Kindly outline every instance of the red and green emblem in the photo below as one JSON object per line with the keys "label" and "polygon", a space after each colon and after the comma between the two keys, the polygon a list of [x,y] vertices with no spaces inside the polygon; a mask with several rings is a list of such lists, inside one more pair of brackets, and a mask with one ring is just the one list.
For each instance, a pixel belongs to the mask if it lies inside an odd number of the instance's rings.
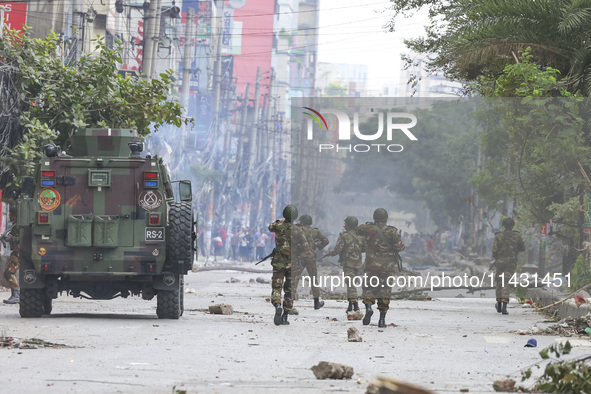
{"label": "red and green emblem", "polygon": [[39,194],[39,202],[42,210],[47,211],[52,211],[56,209],[60,204],[61,198],[60,200],[60,195],[58,191],[52,188],[48,187],[43,189]]}

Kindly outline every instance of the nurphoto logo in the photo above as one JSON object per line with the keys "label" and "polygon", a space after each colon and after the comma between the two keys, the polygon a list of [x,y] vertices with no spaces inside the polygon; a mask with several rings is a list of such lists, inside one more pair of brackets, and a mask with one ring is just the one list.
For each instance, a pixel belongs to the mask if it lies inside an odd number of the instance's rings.
{"label": "nurphoto logo", "polygon": [[330,132],[324,113],[336,116],[337,124],[337,135],[339,143],[320,143],[318,146],[319,151],[343,151],[354,152],[385,151],[394,153],[402,152],[403,146],[399,144],[373,143],[357,144],[341,144],[340,141],[351,141],[352,136],[362,141],[376,141],[382,138],[385,129],[387,142],[391,142],[395,132],[402,132],[410,141],[417,141],[417,137],[409,130],[417,124],[417,120],[416,116],[410,113],[402,112],[377,112],[378,128],[375,132],[361,131],[359,125],[359,112],[353,112],[353,123],[348,115],[344,111],[333,109],[325,109],[322,114],[318,111],[310,107],[301,107],[308,111],[303,113],[308,116],[307,123],[307,139],[311,141],[314,140],[314,129],[316,124],[321,131]]}

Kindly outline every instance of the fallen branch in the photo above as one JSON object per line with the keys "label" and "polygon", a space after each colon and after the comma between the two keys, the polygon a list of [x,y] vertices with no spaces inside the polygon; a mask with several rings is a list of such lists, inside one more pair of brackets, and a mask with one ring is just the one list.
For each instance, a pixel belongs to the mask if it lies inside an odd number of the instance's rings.
{"label": "fallen branch", "polygon": [[568,296],[558,301],[544,307],[538,308],[538,307],[534,305],[537,311],[540,311],[548,309],[558,305],[566,301],[572,297],[578,292],[584,290],[585,290],[590,287],[591,287],[591,283],[587,285],[572,293]]}

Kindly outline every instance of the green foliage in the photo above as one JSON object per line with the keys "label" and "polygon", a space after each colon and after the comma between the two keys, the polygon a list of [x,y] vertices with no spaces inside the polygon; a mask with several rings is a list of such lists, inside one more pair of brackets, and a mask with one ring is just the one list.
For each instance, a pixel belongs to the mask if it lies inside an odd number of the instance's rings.
{"label": "green foliage", "polygon": [[10,186],[17,186],[22,176],[29,175],[33,167],[31,162],[40,155],[42,145],[52,140],[64,148],[68,147],[68,137],[75,129],[87,127],[129,128],[137,130],[140,135],[145,136],[152,130],[157,131],[165,122],[179,126],[190,122],[182,119],[182,106],[175,100],[171,100],[170,92],[174,82],[170,71],[152,79],[141,78],[137,79],[125,78],[118,74],[118,65],[122,62],[118,50],[108,48],[99,36],[91,41],[95,51],[83,56],[78,64],[65,65],[58,55],[58,36],[52,33],[44,39],[35,39],[12,32],[0,44],[0,55],[6,62],[16,65],[18,69],[16,77],[19,81],[22,113],[21,122],[27,128],[27,134],[13,150],[6,163],[14,176]]}
{"label": "green foliage", "polygon": [[[348,155],[346,171],[341,190],[365,192],[382,188],[394,191],[403,198],[418,201],[424,201],[430,212],[430,217],[438,226],[445,227],[449,224],[449,219],[457,223],[466,220],[466,208],[474,197],[471,189],[467,182],[476,169],[479,129],[471,115],[473,107],[471,102],[460,103],[455,100],[431,101],[431,107],[412,111],[420,121],[412,130],[420,141],[410,142],[404,137],[397,141],[388,141],[384,138],[376,143],[386,144],[400,142],[404,147],[403,153],[384,153],[353,155]],[[364,130],[377,130],[378,126],[377,118],[373,117],[359,127]]]}
{"label": "green foliage", "polygon": [[[553,353],[556,357],[553,362],[547,363],[544,369],[544,373],[537,379],[532,391],[537,392],[560,393],[586,393],[591,392],[591,367],[585,362],[590,357],[585,357],[581,359],[577,359],[566,361],[557,361],[561,356],[570,354],[572,347],[569,341],[543,349],[540,353],[542,360],[548,360]],[[522,372],[522,381],[529,379],[532,375],[531,369]],[[523,388],[519,388],[525,391],[531,391]],[[539,368],[541,366],[535,365]]]}
{"label": "green foliage", "polygon": [[[482,77],[476,89],[488,97],[478,116],[483,128],[481,139],[487,158],[479,173],[472,177],[470,181],[491,205],[504,193],[518,201],[527,214],[541,223],[554,219],[574,228],[578,226],[576,214],[573,210],[571,197],[580,195],[584,187],[584,181],[578,169],[579,162],[585,167],[591,164],[589,159],[591,151],[585,141],[584,121],[581,115],[583,99],[570,94],[564,84],[556,78],[558,71],[549,67],[543,70],[533,62],[529,49],[520,54],[519,63],[506,66],[500,76],[493,80]],[[567,229],[571,237],[576,236],[576,231]],[[491,188],[495,178],[497,185]]]}
{"label": "green foliage", "polygon": [[[560,71],[560,76],[569,79],[569,91],[587,94],[591,91],[591,57],[586,39],[591,31],[591,3],[587,0],[455,0],[447,3],[437,0],[397,0],[392,6],[394,16],[411,14],[421,9],[428,9],[430,21],[424,36],[406,41],[407,46],[417,53],[428,56],[427,69],[443,71],[447,77],[468,81],[474,81],[483,76],[493,78],[502,72],[505,66],[514,62],[518,52],[530,48],[535,63],[554,68]],[[396,30],[393,17],[389,29]]]}
{"label": "green foliage", "polygon": [[338,81],[332,81],[328,83],[328,84],[325,88],[323,94],[323,96],[334,97],[342,97],[347,95],[348,87],[344,84],[342,84]]}
{"label": "green foliage", "polygon": [[571,289],[577,290],[591,283],[591,263],[587,254],[582,254],[577,257],[574,266],[572,270],[572,276]]}

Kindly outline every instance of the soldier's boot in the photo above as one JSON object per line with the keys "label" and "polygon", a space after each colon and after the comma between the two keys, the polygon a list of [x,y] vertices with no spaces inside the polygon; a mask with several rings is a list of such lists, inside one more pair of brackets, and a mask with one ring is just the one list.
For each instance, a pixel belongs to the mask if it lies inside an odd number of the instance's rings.
{"label": "soldier's boot", "polygon": [[359,311],[359,305],[357,301],[355,302],[353,302],[353,310],[355,311]]}
{"label": "soldier's boot", "polygon": [[503,315],[508,315],[507,306],[507,302],[502,302],[502,309],[501,311]]}
{"label": "soldier's boot", "polygon": [[16,289],[11,289],[11,297],[6,300],[4,300],[2,301],[6,304],[19,304],[20,302],[20,290]]}
{"label": "soldier's boot", "polygon": [[320,301],[319,298],[314,298],[314,309],[317,309],[315,310],[322,308],[324,305],[325,304],[324,301]]}
{"label": "soldier's boot", "polygon": [[348,304],[347,310],[346,312],[348,313],[352,311],[353,309],[353,304],[354,303],[350,302]]}
{"label": "soldier's boot", "polygon": [[274,324],[276,325],[280,325],[282,322],[282,313],[283,311],[280,303],[275,303],[274,305],[275,309]]}
{"label": "soldier's boot", "polygon": [[386,327],[385,319],[386,315],[387,312],[380,312],[380,317],[378,323],[378,327]]}
{"label": "soldier's boot", "polygon": [[373,316],[372,304],[365,304],[366,308],[365,317],[364,315],[363,322],[362,320],[363,325],[369,325],[371,320],[372,314]]}
{"label": "soldier's boot", "polygon": [[289,315],[288,311],[284,311],[282,316],[281,317],[281,325],[288,325],[290,324],[288,320],[288,315]]}
{"label": "soldier's boot", "polygon": [[498,313],[501,313],[502,312],[501,301],[497,301],[496,305],[495,306],[496,309]]}

